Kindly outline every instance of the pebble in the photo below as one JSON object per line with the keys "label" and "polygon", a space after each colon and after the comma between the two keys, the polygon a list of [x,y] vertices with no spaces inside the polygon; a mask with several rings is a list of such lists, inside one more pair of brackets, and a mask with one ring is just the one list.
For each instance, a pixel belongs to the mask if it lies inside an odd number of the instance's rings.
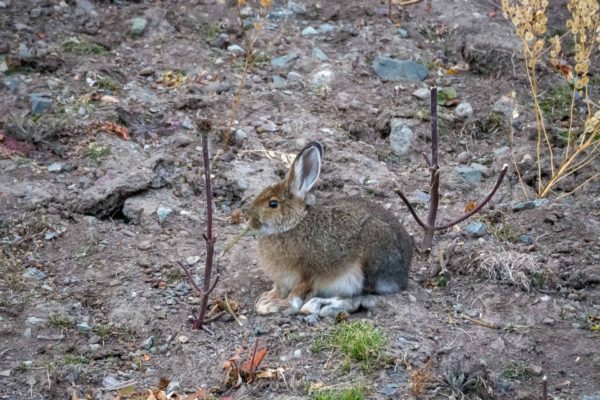
{"label": "pebble", "polygon": [[312,36],[317,35],[320,33],[314,28],[309,26],[302,31],[302,36]]}
{"label": "pebble", "polygon": [[138,249],[145,251],[151,249],[153,246],[151,242],[149,241],[143,241],[139,243],[138,244]]}
{"label": "pebble", "polygon": [[159,206],[156,211],[158,218],[160,224],[162,224],[167,217],[172,214],[173,210],[173,209],[167,207],[161,206]]}
{"label": "pebble", "polygon": [[5,8],[7,7],[7,4],[4,2],[0,1],[0,8],[4,9]]}
{"label": "pebble", "polygon": [[408,31],[402,28],[398,28],[397,31],[397,32],[400,37],[400,38],[405,39],[409,37]]}
{"label": "pebble", "polygon": [[154,344],[154,336],[150,336],[150,337],[143,341],[140,346],[143,349],[148,350],[152,348]]}
{"label": "pebble", "polygon": [[472,159],[472,155],[471,153],[467,151],[462,151],[457,157],[457,161],[462,164],[466,164],[467,163]]}
{"label": "pebble", "polygon": [[543,324],[552,326],[553,325],[555,324],[555,320],[551,318],[547,317],[545,317],[542,322],[543,322]]}
{"label": "pebble", "polygon": [[423,100],[427,100],[430,99],[431,95],[431,93],[429,89],[425,88],[420,88],[418,89],[412,93],[412,95],[418,98]]}
{"label": "pebble", "polygon": [[298,359],[302,357],[302,353],[301,349],[298,349],[293,352],[293,358],[294,358]]}
{"label": "pebble", "polygon": [[486,225],[480,222],[469,222],[465,230],[470,236],[474,238],[478,238],[483,236],[487,233],[487,229]]}
{"label": "pebble", "polygon": [[144,67],[143,69],[139,71],[139,75],[144,77],[154,75],[155,71],[155,69],[151,67],[147,66],[149,67]]}
{"label": "pebble", "polygon": [[42,13],[42,9],[39,7],[34,7],[36,8],[32,8],[29,12],[30,17],[32,18],[36,18],[40,17]]}
{"label": "pebble", "polygon": [[62,171],[64,167],[64,164],[59,162],[54,162],[56,163],[51,163],[47,168],[48,171],[54,173],[58,173]]}
{"label": "pebble", "polygon": [[399,60],[392,58],[379,56],[373,61],[372,66],[379,78],[385,81],[399,81],[404,80],[417,81],[421,81],[426,79],[428,75],[428,70],[423,64],[408,60]]}
{"label": "pebble", "polygon": [[480,184],[483,178],[485,169],[488,168],[484,166],[476,163],[474,163],[469,166],[459,166],[455,168],[455,172],[466,182],[472,185],[476,185]]}
{"label": "pebble", "polygon": [[33,267],[28,267],[24,273],[23,271],[22,277],[25,279],[31,279],[42,280],[46,278],[47,276],[45,273]]}
{"label": "pebble", "polygon": [[31,327],[27,327],[24,331],[23,333],[23,337],[27,339],[30,339],[32,336],[32,331]]}
{"label": "pebble", "polygon": [[181,335],[177,337],[179,338],[178,339],[179,343],[184,344],[188,343],[189,342],[189,338],[187,336]]}
{"label": "pebble", "polygon": [[325,52],[318,48],[313,48],[312,52],[311,53],[311,57],[314,59],[316,59],[323,62],[328,62],[330,59]]}
{"label": "pebble", "polygon": [[167,398],[171,398],[172,396],[173,395],[182,390],[179,382],[175,381],[173,381],[169,383],[166,389]]}
{"label": "pebble", "polygon": [[407,122],[403,119],[397,118],[393,118],[390,122],[390,146],[393,153],[398,156],[403,156],[410,152],[411,147],[415,136],[413,130],[408,126]]}
{"label": "pebble", "polygon": [[40,318],[33,316],[29,317],[28,317],[26,321],[28,325],[36,325],[40,323],[44,322],[44,320]]}
{"label": "pebble", "polygon": [[147,26],[148,22],[146,18],[142,17],[136,17],[131,20],[131,34],[135,36],[138,36],[143,34]]}
{"label": "pebble", "polygon": [[546,199],[536,199],[536,200],[518,203],[515,203],[512,207],[512,211],[518,212],[519,211],[527,210],[532,209],[543,206],[543,205],[547,203],[549,201]]}
{"label": "pebble", "polygon": [[299,56],[293,53],[292,53],[282,56],[271,59],[271,66],[275,68],[280,69],[285,68],[287,64],[299,58]]}
{"label": "pebble", "polygon": [[533,364],[532,364],[527,367],[527,369],[531,375],[536,376],[541,376],[543,372],[542,366],[541,368],[540,366]]}
{"label": "pebble", "polygon": [[318,28],[318,32],[323,34],[330,33],[336,30],[337,28],[336,26],[331,24],[326,23],[322,23]]}
{"label": "pebble", "polygon": [[287,81],[290,82],[294,82],[299,81],[303,79],[303,76],[299,73],[292,71],[290,71],[287,75]]}
{"label": "pebble", "polygon": [[279,75],[274,75],[272,78],[273,86],[276,88],[281,89],[286,87],[287,86],[287,82],[285,78],[284,78]]}
{"label": "pebble", "polygon": [[189,266],[193,266],[197,264],[200,260],[200,256],[190,256],[186,258],[186,262]]}
{"label": "pebble", "polygon": [[519,241],[525,244],[529,245],[533,244],[533,240],[531,236],[526,234],[524,234],[519,236]]}
{"label": "pebble", "polygon": [[31,110],[34,115],[41,115],[51,107],[52,103],[52,99],[47,94],[41,93],[29,93],[29,99],[31,103]]}
{"label": "pebble", "polygon": [[506,96],[502,96],[501,98],[494,103],[492,107],[492,111],[499,113],[507,117],[512,117],[513,110],[516,109],[516,105],[515,100],[510,98]]}
{"label": "pebble", "polygon": [[227,51],[237,56],[241,56],[245,54],[245,50],[243,48],[236,44],[232,44],[227,47]]}
{"label": "pebble", "polygon": [[248,134],[242,129],[237,129],[234,134],[234,136],[235,142],[239,144],[243,142],[248,138]]}
{"label": "pebble", "polygon": [[460,119],[466,119],[471,116],[472,116],[473,113],[473,109],[469,102],[462,102],[455,108],[454,112],[455,116]]}
{"label": "pebble", "polygon": [[81,331],[87,332],[92,330],[92,328],[88,323],[84,322],[80,323],[78,323],[77,326],[78,330]]}
{"label": "pebble", "polygon": [[0,376],[3,377],[10,377],[11,375],[11,370],[3,370],[1,371],[0,372]]}

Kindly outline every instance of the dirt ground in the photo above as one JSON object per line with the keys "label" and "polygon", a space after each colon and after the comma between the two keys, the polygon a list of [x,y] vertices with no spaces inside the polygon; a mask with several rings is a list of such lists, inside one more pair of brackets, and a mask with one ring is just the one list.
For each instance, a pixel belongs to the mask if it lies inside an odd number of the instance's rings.
{"label": "dirt ground", "polygon": [[[144,392],[166,377],[180,395],[203,387],[218,397],[283,399],[310,398],[309,387],[336,388],[361,384],[368,399],[457,398],[541,399],[545,376],[549,399],[600,399],[600,185],[596,181],[574,195],[556,199],[576,186],[575,180],[564,180],[547,202],[528,202],[513,167],[512,154],[522,166],[529,196],[533,191],[534,124],[517,39],[494,0],[443,0],[393,7],[393,22],[386,17],[386,5],[379,1],[275,1],[255,46],[256,61],[247,74],[232,132],[232,147],[223,152],[225,135],[245,62],[236,45],[246,46],[234,7],[219,0],[181,1],[115,1],[1,0],[0,5],[0,145],[0,399],[18,399],[115,398],[118,388],[130,386]],[[260,294],[270,288],[270,279],[258,268],[255,238],[246,235],[229,253],[216,259],[220,280],[211,296],[211,306],[227,296],[242,326],[229,313],[207,325],[215,335],[192,330],[191,317],[200,302],[178,264],[185,262],[196,276],[203,276],[205,253],[205,198],[200,138],[193,127],[197,112],[211,117],[216,255],[241,231],[235,217],[263,187],[278,180],[286,170],[285,158],[313,139],[324,145],[324,166],[315,193],[318,201],[345,195],[364,196],[391,209],[417,239],[422,233],[394,190],[400,187],[423,216],[429,203],[429,175],[421,154],[429,149],[428,102],[412,94],[433,84],[456,91],[459,101],[440,109],[441,221],[449,221],[463,213],[468,202],[480,200],[491,189],[503,164],[510,165],[507,176],[490,205],[470,221],[483,223],[487,232],[469,234],[467,221],[436,236],[430,259],[415,258],[407,292],[379,297],[375,308],[348,316],[351,321],[365,319],[385,333],[387,362],[368,374],[357,367],[345,372],[336,351],[313,352],[314,340],[337,325],[336,319],[285,315],[257,316],[252,306]],[[256,341],[268,350],[262,366],[282,369],[284,380],[263,379],[231,389],[221,366],[242,346],[246,354]],[[428,70],[426,80],[383,81],[372,68],[377,56],[417,61]],[[414,133],[407,154],[398,155],[389,136],[395,121],[403,121]],[[509,126],[502,114],[518,109],[514,152],[509,147]],[[564,1],[552,3],[551,25],[564,22]],[[540,75],[549,89],[561,78],[542,64]],[[461,117],[455,103],[469,103],[473,111]],[[257,6],[243,10],[250,25]],[[415,382],[420,375],[424,381],[420,394]],[[276,64],[286,54],[292,61]]]}

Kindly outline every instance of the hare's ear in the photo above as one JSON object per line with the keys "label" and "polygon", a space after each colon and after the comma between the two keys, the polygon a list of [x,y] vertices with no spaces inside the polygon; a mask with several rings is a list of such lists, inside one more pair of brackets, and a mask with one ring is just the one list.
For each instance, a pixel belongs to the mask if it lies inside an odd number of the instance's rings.
{"label": "hare's ear", "polygon": [[288,186],[291,193],[296,197],[303,199],[316,182],[320,173],[323,152],[322,147],[318,142],[311,142],[302,149],[296,157],[290,169],[288,177]]}

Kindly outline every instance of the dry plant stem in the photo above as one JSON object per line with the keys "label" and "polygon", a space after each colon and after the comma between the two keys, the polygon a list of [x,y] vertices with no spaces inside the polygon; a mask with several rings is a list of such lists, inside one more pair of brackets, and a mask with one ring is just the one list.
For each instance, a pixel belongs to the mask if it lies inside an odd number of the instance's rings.
{"label": "dry plant stem", "polygon": [[199,314],[198,318],[194,321],[193,329],[202,329],[203,324],[207,309],[209,295],[217,283],[218,276],[212,288],[210,287],[213,263],[214,245],[215,241],[212,230],[213,227],[212,222],[213,213],[212,206],[212,191],[210,171],[210,162],[208,152],[208,131],[202,130],[202,148],[204,168],[206,200],[207,231],[204,237],[206,244],[206,259],[201,301]]}
{"label": "dry plant stem", "polygon": [[438,162],[438,142],[437,119],[437,87],[431,87],[431,131],[432,135],[431,150],[431,160],[424,153],[423,156],[429,168],[431,176],[431,204],[428,213],[427,221],[423,222],[401,190],[397,189],[395,191],[406,205],[414,219],[424,231],[423,238],[418,249],[421,254],[429,254],[431,250],[434,235],[436,230],[440,230],[447,229],[467,219],[471,216],[478,212],[489,202],[496,192],[504,178],[506,174],[508,166],[504,165],[496,182],[490,193],[471,211],[451,222],[440,226],[436,226],[436,220],[439,207],[439,194],[440,174]]}
{"label": "dry plant stem", "polygon": [[518,177],[519,183],[526,199],[529,200],[528,192],[526,189],[525,184],[523,180],[521,172],[516,160],[514,146],[514,129],[512,123],[512,117],[509,121],[510,133],[509,138],[509,142],[511,153],[512,162]]}

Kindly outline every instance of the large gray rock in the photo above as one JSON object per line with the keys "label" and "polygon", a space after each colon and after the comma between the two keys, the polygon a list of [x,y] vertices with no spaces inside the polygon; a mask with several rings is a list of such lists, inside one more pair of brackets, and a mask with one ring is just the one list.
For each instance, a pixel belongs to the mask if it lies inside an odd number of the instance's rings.
{"label": "large gray rock", "polygon": [[373,68],[380,79],[387,81],[399,81],[404,80],[421,81],[427,78],[428,74],[427,68],[422,64],[413,61],[405,60],[399,60],[388,57],[379,56],[372,63]]}
{"label": "large gray rock", "polygon": [[72,204],[72,209],[76,212],[95,216],[99,218],[105,218],[112,215],[123,207],[126,199],[149,188],[158,188],[165,185],[164,166],[172,161],[165,159],[161,154],[150,159],[143,161],[136,165],[121,165],[113,163],[114,168],[110,169],[89,188],[82,193]]}
{"label": "large gray rock", "polygon": [[271,65],[273,68],[280,69],[285,68],[290,62],[294,61],[299,58],[299,56],[295,54],[292,53],[282,56],[271,59]]}

